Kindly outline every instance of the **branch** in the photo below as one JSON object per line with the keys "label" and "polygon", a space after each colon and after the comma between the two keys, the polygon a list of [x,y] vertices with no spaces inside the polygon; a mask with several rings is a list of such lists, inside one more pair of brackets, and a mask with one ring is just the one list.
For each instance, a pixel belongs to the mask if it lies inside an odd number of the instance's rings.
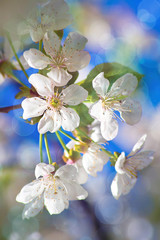
{"label": "branch", "polygon": [[12,106],[6,107],[4,107],[0,108],[0,113],[8,113],[9,111],[22,108],[21,105],[21,104]]}

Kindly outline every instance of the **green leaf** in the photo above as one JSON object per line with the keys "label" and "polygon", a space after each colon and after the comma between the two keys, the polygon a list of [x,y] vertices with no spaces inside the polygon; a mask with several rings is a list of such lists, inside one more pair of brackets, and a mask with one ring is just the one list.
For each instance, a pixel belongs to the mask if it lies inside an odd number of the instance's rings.
{"label": "green leaf", "polygon": [[19,89],[21,90],[16,94],[15,98],[18,99],[20,99],[24,97],[31,97],[31,93],[30,90],[32,90],[27,87],[20,87]]}
{"label": "green leaf", "polygon": [[72,74],[72,77],[69,81],[67,85],[68,86],[75,83],[75,82],[79,75],[79,72],[77,71],[75,72],[68,72],[71,76]]}
{"label": "green leaf", "polygon": [[31,120],[25,120],[25,122],[31,124],[29,125],[33,125],[39,122],[42,117],[43,116],[41,116],[37,117],[31,118]]}
{"label": "green leaf", "polygon": [[61,30],[56,30],[54,31],[58,36],[61,40],[63,37],[64,32],[63,29]]}
{"label": "green leaf", "polygon": [[80,126],[85,126],[86,128],[86,126],[91,124],[93,120],[89,114],[88,111],[88,107],[82,103],[81,104],[74,106],[71,107],[77,112],[79,116],[81,116],[80,122]]}
{"label": "green leaf", "polygon": [[78,83],[80,85],[85,88],[88,92],[89,93],[88,98],[89,101],[95,101],[98,99],[97,95],[92,86],[92,81],[99,73],[104,72],[104,76],[109,80],[111,85],[110,86],[119,78],[125,74],[127,73],[131,73],[137,77],[138,81],[140,81],[144,75],[138,73],[130,68],[125,66],[118,63],[112,62],[114,63],[106,63],[100,64],[94,67],[88,75],[86,79]]}

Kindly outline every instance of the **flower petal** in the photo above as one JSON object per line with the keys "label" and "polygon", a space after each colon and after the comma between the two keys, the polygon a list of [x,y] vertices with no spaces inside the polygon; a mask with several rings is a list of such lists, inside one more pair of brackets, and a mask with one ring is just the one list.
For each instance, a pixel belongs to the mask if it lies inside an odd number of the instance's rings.
{"label": "flower petal", "polygon": [[91,105],[89,109],[89,113],[91,116],[92,117],[99,120],[100,122],[103,116],[104,109],[102,107],[102,101],[100,100]]}
{"label": "flower petal", "polygon": [[96,93],[103,97],[106,95],[109,85],[109,83],[108,78],[107,80],[104,76],[104,72],[99,73],[93,80],[92,83],[93,88],[95,89]]}
{"label": "flower petal", "polygon": [[43,42],[45,51],[47,54],[48,55],[52,57],[52,58],[56,58],[54,57],[58,54],[56,53],[59,52],[61,44],[61,42],[58,36],[55,32],[51,31],[49,32],[48,32],[44,35]]}
{"label": "flower petal", "polygon": [[134,124],[138,123],[141,117],[142,113],[141,105],[139,104],[140,103],[131,99],[128,98],[122,102],[121,107],[121,108],[125,110],[120,111],[121,116],[124,121],[128,124],[130,125],[134,125]]}
{"label": "flower petal", "polygon": [[62,126],[64,130],[69,131],[74,131],[76,127],[77,128],[78,127],[80,123],[80,119],[79,116],[74,109],[62,107],[60,111],[62,119]]}
{"label": "flower petal", "polygon": [[91,57],[89,53],[85,51],[75,51],[67,57],[67,60],[65,64],[66,64],[68,71],[73,72],[80,70],[84,68],[89,64]]}
{"label": "flower petal", "polygon": [[72,77],[72,75],[71,75],[65,70],[61,68],[52,68],[50,72],[47,73],[48,77],[51,77],[49,78],[53,79],[55,85],[58,86],[65,86]]}
{"label": "flower petal", "polygon": [[40,120],[38,124],[38,130],[40,134],[43,134],[49,131],[50,132],[52,133],[58,131],[61,126],[61,117],[58,111],[51,110],[47,110],[43,116]]}
{"label": "flower petal", "polygon": [[47,32],[47,30],[53,31],[54,30],[60,30],[65,28],[72,23],[72,18],[70,13],[69,12],[69,8],[65,1],[63,0],[51,0],[53,1],[48,1],[48,3],[44,5],[44,6],[41,11],[41,16],[43,16],[43,18],[42,23],[46,31],[44,32]]}
{"label": "flower petal", "polygon": [[56,176],[60,178],[61,180],[65,180],[67,179],[69,181],[76,181],[77,175],[77,170],[75,166],[71,165],[65,165],[61,167],[56,171],[55,176],[56,178]]}
{"label": "flower petal", "polygon": [[154,152],[152,151],[145,151],[138,153],[133,156],[129,158],[127,158],[127,165],[128,163],[130,167],[131,165],[136,171],[141,170],[149,165],[150,165],[154,158],[154,156],[153,158]]}
{"label": "flower petal", "polygon": [[67,193],[65,188],[63,184],[60,180],[56,179],[54,183],[53,189],[51,186],[47,188],[44,194],[44,203],[47,209],[51,215],[54,214],[58,214],[60,213],[69,206]]}
{"label": "flower petal", "polygon": [[27,119],[29,118],[41,116],[47,108],[47,104],[46,101],[37,97],[33,97],[35,98],[27,98],[22,101],[22,104],[21,104],[24,111],[23,114],[23,119]]}
{"label": "flower petal", "polygon": [[143,147],[145,143],[147,136],[147,134],[144,134],[137,142],[134,146],[131,152],[128,156],[131,156],[135,154],[140,151]]}
{"label": "flower petal", "polygon": [[114,139],[117,136],[118,132],[118,124],[116,120],[117,119],[113,119],[112,115],[109,111],[105,110],[107,111],[105,112],[101,121],[101,133],[103,137],[104,138],[109,141]]}
{"label": "flower petal", "polygon": [[87,173],[91,175],[92,176],[96,177],[97,175],[97,171],[102,171],[104,164],[107,163],[108,159],[108,157],[105,152],[99,151],[92,152],[89,151],[85,153],[82,158],[82,162],[83,166]]}
{"label": "flower petal", "polygon": [[25,204],[30,202],[35,198],[40,195],[44,191],[44,187],[43,186],[39,180],[36,180],[28,184],[23,187],[18,195],[17,194],[16,200],[17,202],[21,202]]}
{"label": "flower petal", "polygon": [[38,41],[42,40],[43,36],[44,36],[44,32],[42,28],[41,24],[38,23],[38,20],[37,23],[32,26],[31,24],[29,30],[31,38],[33,42],[40,42]]}
{"label": "flower petal", "polygon": [[87,98],[88,94],[87,90],[86,90],[82,87],[78,85],[74,84],[69,85],[66,89],[62,90],[63,98],[63,102],[69,105],[77,105],[84,101]]}
{"label": "flower petal", "polygon": [[131,95],[131,94],[136,88],[138,84],[138,80],[137,79],[133,74],[129,73],[128,73],[124,75],[115,81],[112,86],[110,92],[110,96],[127,96]]}
{"label": "flower petal", "polygon": [[[24,69],[28,69],[30,67],[25,59],[23,55],[21,55],[20,59],[19,59],[22,64],[24,68]],[[11,61],[16,68],[18,70],[22,70],[19,64],[16,60],[11,60]]]}
{"label": "flower petal", "polygon": [[82,163],[82,159],[79,159],[79,160],[75,162],[74,166],[76,167],[77,171],[77,181],[79,184],[83,184],[87,182],[88,178],[88,175],[84,168]]}
{"label": "flower petal", "polygon": [[119,156],[115,164],[115,169],[118,173],[123,174],[125,173],[124,166],[124,164],[126,160],[125,154],[123,151]]}
{"label": "flower petal", "polygon": [[70,181],[63,181],[63,183],[67,191],[68,199],[71,200],[81,200],[85,199],[88,195],[87,191],[81,186],[77,183],[73,181],[69,182]]}
{"label": "flower petal", "polygon": [[80,34],[75,32],[70,32],[67,37],[64,43],[62,50],[63,54],[67,57],[70,57],[76,49],[77,50],[83,50],[88,40],[86,39],[88,38],[86,38]]}
{"label": "flower petal", "polygon": [[22,218],[25,219],[25,218],[28,219],[31,217],[34,217],[35,216],[43,209],[44,205],[43,194],[41,194],[41,196],[36,198],[31,202],[25,205],[22,215]]}
{"label": "flower petal", "polygon": [[124,195],[128,194],[135,184],[137,180],[136,178],[132,178],[128,176],[125,174],[118,174],[118,172],[112,182],[111,187],[111,191],[114,198],[118,200],[118,199],[122,194]]}
{"label": "flower petal", "polygon": [[35,171],[35,175],[38,180],[39,177],[43,177],[55,171],[55,167],[53,165],[44,163],[40,163],[36,165]]}
{"label": "flower petal", "polygon": [[29,81],[33,86],[36,90],[39,95],[43,97],[52,96],[54,93],[54,85],[55,87],[54,83],[51,79],[40,74],[33,74],[29,77]]}
{"label": "flower petal", "polygon": [[50,59],[40,51],[36,49],[31,49],[29,50],[24,52],[23,55],[25,59],[29,65],[31,67],[37,69],[43,69],[47,67],[50,62]]}

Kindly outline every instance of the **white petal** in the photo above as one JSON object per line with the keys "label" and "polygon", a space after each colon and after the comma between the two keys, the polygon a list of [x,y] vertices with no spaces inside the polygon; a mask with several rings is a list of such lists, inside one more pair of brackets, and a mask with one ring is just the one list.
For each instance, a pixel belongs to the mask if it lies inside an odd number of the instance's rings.
{"label": "white petal", "polygon": [[50,62],[50,59],[40,51],[36,49],[31,49],[29,50],[24,52],[23,55],[25,59],[29,65],[31,67],[37,69],[43,69],[47,67]]}
{"label": "white petal", "polygon": [[[28,69],[30,67],[25,59],[23,55],[22,55],[19,60],[20,60],[20,61],[22,64],[24,68],[24,69]],[[21,70],[21,68],[19,64],[16,60],[13,60],[11,61],[16,68],[17,70]]]}
{"label": "white petal", "polygon": [[94,120],[90,126],[88,127],[89,129],[89,135],[91,139],[95,142],[100,144],[104,144],[106,141],[102,136],[100,126],[100,122],[98,120]]}
{"label": "white petal", "polygon": [[18,195],[17,194],[16,200],[17,202],[21,202],[25,204],[30,202],[35,198],[41,194],[44,190],[43,184],[40,184],[42,183],[38,180],[36,180],[28,184],[23,187]]}
{"label": "white petal", "polygon": [[43,30],[40,24],[38,24],[38,20],[36,26],[34,23],[33,28],[31,25],[29,30],[32,41],[36,42],[40,42],[38,41],[42,40],[43,37],[45,32]]}
{"label": "white petal", "polygon": [[70,141],[66,144],[66,145],[68,149],[73,149],[76,143],[76,141],[72,140]]}
{"label": "white petal", "polygon": [[50,72],[47,73],[48,77],[51,77],[49,78],[53,79],[55,85],[58,86],[65,86],[72,77],[72,75],[71,75],[65,70],[61,68],[52,68]]}
{"label": "white petal", "polygon": [[85,51],[75,51],[69,56],[68,57],[68,61],[67,59],[66,64],[68,71],[73,72],[80,70],[84,68],[89,64],[91,57],[89,53]]}
{"label": "white petal", "polygon": [[131,152],[128,156],[132,156],[133,155],[140,151],[143,147],[145,143],[147,136],[145,133],[137,142],[134,146]]}
{"label": "white petal", "polygon": [[131,94],[136,88],[138,84],[138,80],[137,79],[133,74],[129,73],[128,73],[124,75],[115,81],[112,86],[110,92],[110,96],[127,96],[131,95]]}
{"label": "white petal", "polygon": [[41,99],[37,97],[33,97],[35,98],[27,98],[21,102],[23,103],[21,104],[24,111],[23,114],[23,119],[27,119],[29,118],[41,116],[47,108],[47,104],[46,101]]}
{"label": "white petal", "polygon": [[139,122],[142,114],[141,104],[140,106],[139,102],[135,101],[131,99],[128,98],[122,102],[121,106],[123,110],[120,112],[122,118],[127,124],[132,125],[133,125]]}
{"label": "white petal", "polygon": [[85,199],[88,195],[87,191],[81,186],[77,183],[72,181],[71,182],[67,181],[63,181],[63,183],[67,191],[68,199],[71,200],[81,200]]}
{"label": "white petal", "polygon": [[89,152],[88,150],[88,152],[84,154],[82,158],[82,162],[83,166],[87,173],[91,175],[92,176],[96,177],[97,175],[97,171],[102,171],[104,164],[108,161],[108,157],[105,153],[97,151],[98,152]]}
{"label": "white petal", "polygon": [[96,93],[104,97],[106,95],[109,85],[109,80],[104,77],[104,72],[99,73],[93,80],[92,83],[93,88],[95,89]]}
{"label": "white petal", "polygon": [[113,118],[110,112],[106,110],[106,112],[105,112],[101,121],[101,133],[103,137],[104,138],[108,141],[112,140],[117,136],[118,132],[118,124],[116,120],[114,119]]}
{"label": "white petal", "polygon": [[55,58],[57,54],[57,52],[59,52],[61,44],[61,42],[59,38],[56,33],[55,33],[52,31],[49,32],[44,35],[43,42],[45,51],[47,54],[48,55],[52,57],[53,58]]}
{"label": "white petal", "polygon": [[62,212],[66,207],[67,209],[69,204],[68,202],[68,198],[66,190],[60,180],[56,179],[54,183],[53,188],[51,188],[51,186],[45,191],[44,196],[44,203],[47,209],[51,215],[54,214],[58,214]]}
{"label": "white petal", "polygon": [[63,53],[66,57],[70,57],[74,51],[75,50],[83,50],[88,40],[86,39],[88,38],[86,38],[80,34],[75,32],[70,32],[65,41],[62,49]]}
{"label": "white petal", "polygon": [[154,158],[154,156],[153,158],[154,152],[152,151],[144,151],[139,153],[138,153],[131,157],[127,159],[127,166],[129,163],[129,166],[132,166],[136,171],[141,170],[149,165],[150,165]]}
{"label": "white petal", "polygon": [[76,167],[75,167],[72,165],[65,165],[61,167],[56,171],[55,176],[59,176],[58,177],[63,180],[64,178],[64,180],[67,179],[69,181],[76,181],[77,175],[77,171]]}
{"label": "white petal", "polygon": [[39,95],[43,97],[52,96],[54,93],[54,83],[51,79],[40,74],[33,74],[29,77],[29,81],[33,86],[36,90]]}
{"label": "white petal", "polygon": [[96,102],[90,106],[89,110],[89,114],[94,118],[99,120],[100,121],[101,121],[103,114],[104,111],[102,107],[102,101],[100,100]]}
{"label": "white petal", "polygon": [[51,31],[56,30],[60,30],[66,28],[66,26],[70,25],[72,21],[72,18],[69,12],[69,8],[65,1],[63,0],[51,0],[53,1],[48,1],[48,3],[44,5],[41,12],[41,16],[43,16],[43,20],[42,21],[43,27]]}
{"label": "white petal", "polygon": [[61,117],[58,111],[51,110],[47,110],[44,115],[40,120],[38,124],[38,129],[39,133],[43,134],[49,131],[50,132],[52,133],[58,131],[61,126]]}
{"label": "white petal", "polygon": [[62,119],[62,126],[64,130],[69,131],[74,131],[76,127],[77,128],[78,127],[80,123],[80,119],[79,116],[74,109],[62,107],[60,111]]}
{"label": "white petal", "polygon": [[63,102],[69,105],[77,105],[84,101],[87,98],[88,94],[87,90],[86,90],[82,87],[78,85],[74,84],[71,85],[62,91],[63,97]]}
{"label": "white petal", "polygon": [[79,160],[75,162],[74,166],[76,167],[77,171],[77,181],[79,184],[83,184],[87,182],[88,178],[88,175],[84,168],[82,163],[82,159],[79,159]]}
{"label": "white petal", "polygon": [[40,196],[35,199],[31,202],[25,205],[22,215],[22,218],[25,219],[25,218],[28,219],[31,217],[33,217],[37,215],[43,208],[44,204],[43,195],[42,193]]}
{"label": "white petal", "polygon": [[5,76],[3,76],[0,72],[0,84],[2,84],[5,80]]}
{"label": "white petal", "polygon": [[115,169],[118,173],[122,174],[125,173],[124,166],[124,164],[126,160],[125,154],[123,151],[118,158],[115,165]]}
{"label": "white petal", "polygon": [[52,165],[50,164],[40,163],[36,165],[35,171],[35,175],[38,180],[39,177],[43,177],[55,171],[55,167]]}
{"label": "white petal", "polygon": [[111,190],[112,194],[116,200],[117,199],[123,194],[124,195],[128,194],[135,184],[137,180],[136,178],[132,178],[128,176],[125,174],[118,174],[118,172],[112,182],[111,186]]}

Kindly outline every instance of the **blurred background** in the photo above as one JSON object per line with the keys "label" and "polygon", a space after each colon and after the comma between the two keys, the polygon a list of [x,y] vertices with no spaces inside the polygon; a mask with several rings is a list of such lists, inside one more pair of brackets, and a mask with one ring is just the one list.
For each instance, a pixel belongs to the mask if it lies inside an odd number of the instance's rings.
{"label": "blurred background", "polygon": [[[75,23],[65,31],[65,37],[70,30],[77,30],[89,39],[86,48],[91,53],[91,61],[89,66],[80,72],[79,80],[85,79],[90,70],[96,65],[105,62],[118,62],[128,66],[145,75],[141,81],[139,87],[134,96],[142,103],[143,113],[141,121],[136,125],[132,127],[120,122],[119,134],[108,146],[109,150],[129,153],[132,147],[145,132],[148,136],[145,149],[155,150],[155,159],[152,165],[143,171],[138,178],[137,183],[129,195],[122,197],[117,201],[111,196],[110,186],[115,174],[114,168],[108,163],[96,178],[90,177],[85,187],[89,191],[89,196],[86,201],[74,201],[70,203],[70,208],[59,215],[50,216],[45,209],[36,217],[29,220],[21,220],[23,206],[15,201],[16,195],[24,185],[34,179],[34,167],[39,161],[38,134],[36,125],[29,125],[23,121],[21,108],[6,114],[0,113],[0,236],[0,240],[101,240],[160,240],[160,234],[160,154],[159,150],[160,144],[160,49],[160,0],[136,0],[132,1],[122,0],[67,0]],[[37,1],[0,0],[0,32],[3,37],[2,28],[7,27],[15,41],[21,55],[26,43],[31,43],[28,39],[22,44],[14,29],[20,16],[25,17],[31,8],[35,5]],[[21,99],[16,101],[14,97],[18,92],[19,85],[9,78],[0,84],[0,106],[7,106],[21,103]],[[61,163],[62,150],[54,134],[49,134],[51,153],[55,161]],[[14,55],[7,46],[5,58],[10,58]],[[15,72],[20,78],[27,82],[22,72]],[[33,73],[33,69],[29,69],[28,74]],[[4,42],[1,37],[1,46]],[[44,155],[47,160],[44,149]]]}

